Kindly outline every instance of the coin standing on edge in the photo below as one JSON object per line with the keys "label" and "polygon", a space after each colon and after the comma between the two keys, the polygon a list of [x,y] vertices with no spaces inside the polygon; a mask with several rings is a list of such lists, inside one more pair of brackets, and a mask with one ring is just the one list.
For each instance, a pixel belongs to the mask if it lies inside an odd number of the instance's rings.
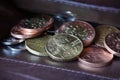
{"label": "coin standing on edge", "polygon": [[95,26],[96,33],[97,37],[96,35],[95,43],[97,46],[104,47],[104,40],[107,35],[108,34],[112,32],[120,32],[119,29],[116,28],[116,27],[108,25],[100,25],[96,27]]}
{"label": "coin standing on edge", "polygon": [[78,55],[80,55],[83,49],[83,44],[81,40],[77,37],[73,35],[67,34],[57,34],[59,35],[54,35],[54,36],[50,38],[46,44],[45,48],[49,56],[53,59],[57,61],[69,61],[77,58]]}
{"label": "coin standing on edge", "polygon": [[92,67],[101,67],[107,65],[110,61],[111,63],[111,61],[113,58],[113,54],[110,54],[108,51],[101,47],[87,47],[89,48],[85,48],[79,57],[80,58],[78,58],[81,63],[87,66]]}
{"label": "coin standing on edge", "polygon": [[28,51],[33,54],[39,56],[48,56],[47,52],[45,50],[45,45],[47,41],[51,36],[49,35],[44,35],[44,36],[36,38],[29,39],[25,40],[25,46]]}
{"label": "coin standing on edge", "polygon": [[120,32],[113,32],[115,33],[111,33],[106,36],[104,41],[104,45],[107,50],[111,53],[115,55],[120,57]]}
{"label": "coin standing on edge", "polygon": [[56,32],[56,34],[63,33],[70,34],[76,36],[82,40],[85,47],[90,45],[93,41],[95,36],[95,31],[93,27],[93,26],[88,23],[84,21],[77,20],[75,21],[67,22],[62,25]]}

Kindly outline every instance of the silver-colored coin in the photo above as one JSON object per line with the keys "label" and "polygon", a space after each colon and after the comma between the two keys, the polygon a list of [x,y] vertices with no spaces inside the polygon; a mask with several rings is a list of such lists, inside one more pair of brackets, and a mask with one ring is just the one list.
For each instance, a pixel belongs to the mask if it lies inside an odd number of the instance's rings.
{"label": "silver-colored coin", "polygon": [[13,36],[8,36],[8,37],[3,39],[1,42],[3,45],[15,45],[20,43],[24,41],[24,39],[20,39],[12,37]]}

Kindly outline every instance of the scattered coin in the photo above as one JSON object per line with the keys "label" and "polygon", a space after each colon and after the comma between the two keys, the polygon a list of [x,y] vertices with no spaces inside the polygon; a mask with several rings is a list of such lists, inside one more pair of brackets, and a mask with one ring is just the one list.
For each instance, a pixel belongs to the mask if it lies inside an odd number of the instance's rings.
{"label": "scattered coin", "polygon": [[48,56],[48,55],[45,50],[45,45],[47,41],[50,37],[50,35],[44,35],[46,36],[38,37],[34,38],[25,40],[25,46],[28,51],[33,54],[39,56]]}
{"label": "scattered coin", "polygon": [[50,38],[46,44],[45,48],[49,56],[53,59],[57,61],[67,61],[72,60],[76,58],[77,58],[78,54],[79,56],[83,49],[83,44],[81,40],[77,37],[73,35],[67,34],[57,34],[59,35],[54,35],[54,36]]}
{"label": "scattered coin", "polygon": [[67,22],[62,25],[56,32],[56,34],[63,33],[70,34],[76,36],[82,40],[84,44],[84,46],[88,46],[89,45],[93,42],[95,35],[95,31],[93,27],[88,23],[84,21],[77,20],[75,21]]}
{"label": "scattered coin", "polygon": [[97,46],[104,47],[104,40],[107,35],[108,34],[112,32],[119,32],[119,28],[118,30],[116,27],[108,25],[101,25],[96,27],[95,28],[97,37],[96,35],[96,38],[95,43]]}
{"label": "scattered coin", "polygon": [[39,33],[35,34],[25,34],[21,33],[19,26],[14,26],[11,30],[11,35],[16,38],[24,39],[31,38],[35,37],[41,34],[42,33],[37,34]]}
{"label": "scattered coin", "polygon": [[110,54],[108,51],[101,47],[88,47],[84,49],[82,53],[79,57],[79,61],[83,64],[90,67],[101,67],[107,65],[113,58],[113,54]]}
{"label": "scattered coin", "polygon": [[38,33],[38,34],[44,31],[49,29],[49,28],[53,27],[53,23],[54,21],[52,17],[47,15],[43,15],[35,17],[34,17],[21,20],[19,24],[17,24],[21,27],[20,28],[21,33],[26,34],[27,34],[36,33],[34,34]]}
{"label": "scattered coin", "polygon": [[120,57],[120,32],[113,32],[115,33],[111,33],[106,36],[104,42],[105,47],[110,53],[115,54],[115,55]]}
{"label": "scattered coin", "polygon": [[13,45],[18,44],[24,41],[24,39],[20,39],[12,37],[13,36],[9,36],[7,37],[2,40],[1,41],[2,44],[5,45]]}

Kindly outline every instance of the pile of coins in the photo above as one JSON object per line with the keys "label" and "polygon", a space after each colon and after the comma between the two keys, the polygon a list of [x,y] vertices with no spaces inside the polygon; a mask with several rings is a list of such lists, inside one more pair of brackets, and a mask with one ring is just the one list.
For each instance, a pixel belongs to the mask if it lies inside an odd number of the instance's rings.
{"label": "pile of coins", "polygon": [[14,37],[22,39],[32,38],[37,36],[41,34],[45,31],[51,28],[52,26],[53,28],[53,24],[54,20],[51,16],[46,15],[42,15],[38,17],[28,18],[30,19],[25,19],[21,20],[18,24],[13,27],[11,31],[11,35]]}
{"label": "pile of coins", "polygon": [[[120,31],[116,27],[108,25],[100,25],[94,28],[92,25],[87,22],[79,20],[65,22],[56,30],[54,35],[46,34],[44,33],[43,35],[42,33],[53,27],[53,24],[54,20],[52,17],[44,15],[45,16],[21,20],[19,24],[12,28],[11,33],[11,34],[14,38],[23,39],[25,40],[25,46],[28,51],[33,54],[39,56],[48,56],[54,60],[57,61],[69,61],[73,60],[78,59],[81,64],[91,67],[101,67],[106,65],[111,62],[115,53],[115,55],[120,57]],[[41,34],[42,34],[41,36],[37,36]]]}
{"label": "pile of coins", "polygon": [[[113,33],[115,33],[119,34],[119,29],[116,28],[108,25],[104,25],[98,26],[95,28],[91,25],[88,23],[84,21],[78,20],[74,21],[71,21],[63,23],[63,25],[62,25],[55,31],[55,35],[53,35],[46,40],[47,39],[43,40],[47,42],[41,46],[43,46],[46,52],[43,53],[48,54],[45,56],[48,56],[54,60],[59,61],[69,61],[73,60],[78,59],[80,63],[90,67],[101,67],[106,65],[109,64],[112,60],[114,56],[113,57],[114,52],[113,54],[107,47],[106,48],[104,43],[105,43],[107,36]],[[29,49],[27,50],[36,55],[35,52],[31,51]],[[116,40],[119,41],[120,37],[118,35]],[[30,39],[26,40],[26,43],[30,41],[28,40]],[[40,50],[39,47],[37,47],[35,48]],[[32,44],[37,45],[35,42]],[[119,47],[119,46],[120,45],[116,46]],[[102,33],[100,32],[103,31]],[[36,42],[38,42],[37,40]],[[116,48],[115,50],[117,50]],[[39,56],[41,56],[40,54]]]}

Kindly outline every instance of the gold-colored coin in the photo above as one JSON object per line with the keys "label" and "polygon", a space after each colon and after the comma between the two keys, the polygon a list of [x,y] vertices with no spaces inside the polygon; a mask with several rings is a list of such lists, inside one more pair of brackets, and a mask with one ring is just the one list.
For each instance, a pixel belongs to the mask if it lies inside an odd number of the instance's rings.
{"label": "gold-colored coin", "polygon": [[48,55],[45,50],[44,48],[47,41],[50,37],[50,35],[45,35],[47,36],[41,36],[43,37],[29,39],[25,40],[25,45],[27,50],[33,54],[40,56],[48,56]]}
{"label": "gold-colored coin", "polygon": [[118,30],[116,27],[108,25],[101,25],[99,26],[98,26],[95,28],[96,32],[97,37],[96,35],[95,45],[96,44],[98,46],[104,47],[104,41],[106,36],[110,33],[115,32],[119,32],[119,28]]}
{"label": "gold-colored coin", "polygon": [[57,34],[59,35],[54,35],[54,36],[50,38],[46,44],[45,48],[49,56],[53,59],[57,61],[68,61],[74,59],[82,52],[83,48],[83,44],[81,40],[77,37],[69,34]]}

